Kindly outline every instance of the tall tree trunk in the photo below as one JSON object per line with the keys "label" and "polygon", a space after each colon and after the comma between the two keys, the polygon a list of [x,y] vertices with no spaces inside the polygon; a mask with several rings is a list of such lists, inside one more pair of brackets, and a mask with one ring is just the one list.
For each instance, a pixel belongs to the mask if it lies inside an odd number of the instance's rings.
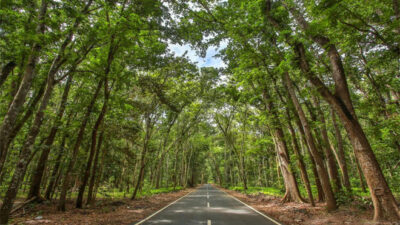
{"label": "tall tree trunk", "polygon": [[345,155],[343,142],[341,134],[340,129],[337,123],[335,113],[333,108],[332,107],[331,113],[332,117],[332,121],[335,132],[335,136],[337,141],[337,153],[338,163],[341,170],[342,171],[343,183],[347,191],[350,193],[352,192],[347,166]]}
{"label": "tall tree trunk", "polygon": [[104,73],[105,78],[104,85],[104,101],[102,109],[92,131],[92,138],[91,147],[84,175],[81,182],[81,186],[79,187],[79,191],[76,203],[76,208],[82,208],[83,196],[90,174],[90,171],[93,159],[96,149],[96,142],[98,130],[102,122],[107,111],[107,105],[110,93],[110,90],[108,90],[108,78],[111,68],[112,63],[114,59],[114,56],[118,47],[118,46],[114,45],[115,36],[111,34],[111,39],[108,53],[107,58],[107,64]]}
{"label": "tall tree trunk", "polygon": [[321,181],[322,187],[323,188],[327,203],[327,210],[330,211],[335,210],[337,207],[335,198],[332,189],[328,174],[323,160],[319,152],[316,147],[307,119],[301,106],[294,91],[293,85],[288,73],[286,72],[284,75],[284,80],[289,94],[293,104],[299,116],[299,118],[304,130],[306,139],[312,155],[316,163],[317,167],[318,174]]}
{"label": "tall tree trunk", "polygon": [[88,195],[87,204],[90,204],[93,208],[96,198],[96,196],[99,185],[100,187],[100,182],[102,177],[104,165],[104,160],[108,153],[106,150],[107,150],[107,145],[105,149],[104,147],[103,153],[101,150],[102,150],[101,146],[103,142],[104,138],[104,130],[102,130],[98,140],[98,145],[96,153],[97,157],[99,157],[102,152],[102,155],[100,162],[100,164],[97,168],[98,161],[97,163],[98,160],[94,162],[93,167],[93,173],[92,175],[93,179],[92,192],[89,187],[89,189],[88,194],[91,194],[90,200]]}
{"label": "tall tree trunk", "polygon": [[[69,137],[68,133],[64,135],[62,139],[61,144],[59,147],[59,152],[58,150],[57,155],[55,163],[50,179],[49,183],[45,192],[45,199],[50,200],[51,198],[51,194],[55,186],[56,181],[58,172],[59,172],[61,163],[62,162],[62,158],[64,151],[66,139]],[[71,116],[68,120],[67,125],[68,127],[70,120]]]}
{"label": "tall tree trunk", "polygon": [[70,174],[75,164],[78,153],[84,134],[87,123],[92,112],[99,93],[104,82],[103,78],[98,84],[95,91],[94,95],[92,97],[91,101],[83,118],[73,149],[71,154],[71,158],[66,169],[64,176],[64,180],[62,186],[60,197],[58,205],[58,209],[62,211],[65,211],[65,205],[66,201],[67,193],[70,183],[70,178],[71,180]]}
{"label": "tall tree trunk", "polygon": [[[83,47],[83,53],[78,56],[73,63],[68,73],[69,74],[58,111],[54,122],[44,146],[33,176],[32,177],[30,189],[28,196],[28,200],[29,198],[36,197],[40,198],[40,188],[44,170],[46,165],[49,153],[50,153],[51,147],[54,141],[63,116],[65,110],[70,89],[74,73],[78,65],[82,62],[94,45],[87,47]],[[61,48],[50,69],[49,76],[55,76],[59,69],[61,65],[65,62],[63,58],[64,53],[66,46],[71,42],[74,32],[70,31],[63,44]],[[73,27],[76,28],[77,24]],[[58,64],[58,66],[55,65]]]}
{"label": "tall tree trunk", "polygon": [[36,197],[40,198],[40,188],[42,180],[44,169],[45,169],[49,153],[52,145],[54,141],[63,116],[66,106],[69,92],[72,81],[73,73],[71,73],[68,78],[65,86],[60,105],[58,109],[57,115],[54,122],[49,134],[45,142],[44,149],[43,147],[42,153],[39,159],[34,173],[32,177],[30,188],[28,196],[28,199],[31,199],[32,197]]}
{"label": "tall tree trunk", "polygon": [[171,145],[167,147],[168,139],[172,126],[174,125],[179,114],[176,114],[172,120],[168,125],[167,134],[165,135],[162,147],[162,150],[160,155],[159,160],[156,167],[157,174],[156,179],[156,184],[155,186],[157,190],[160,186],[160,182],[162,174],[162,167],[165,156],[168,152],[170,148],[171,147],[175,144],[177,140],[175,140],[175,142],[170,144]]}
{"label": "tall tree trunk", "polygon": [[[3,153],[0,157],[0,173],[4,172],[2,170],[4,166],[8,152],[9,147],[12,143],[12,142],[17,135],[20,130],[25,124],[32,115],[34,112],[36,106],[40,101],[44,93],[46,86],[47,81],[45,79],[40,86],[38,91],[37,92],[34,96],[35,96],[28,104],[28,106],[26,111],[24,115],[14,126],[10,132],[9,139],[8,137],[8,142],[5,147]],[[0,181],[1,183],[1,178]]]}
{"label": "tall tree trunk", "polygon": [[11,61],[9,62],[5,65],[1,71],[0,76],[0,88],[4,82],[5,82],[9,75],[14,69],[17,65],[15,62],[16,61]]}
{"label": "tall tree trunk", "polygon": [[103,129],[100,134],[98,140],[97,149],[94,158],[90,180],[88,190],[87,200],[87,204],[90,205],[93,203],[92,199],[94,199],[93,196],[93,191],[96,177],[98,168],[98,159],[101,151],[101,147],[103,140],[104,133],[104,129]]}
{"label": "tall tree trunk", "polygon": [[282,126],[278,117],[275,106],[270,98],[268,91],[265,88],[263,91],[263,98],[267,108],[272,115],[274,119],[272,130],[273,136],[275,140],[277,155],[285,185],[286,191],[284,198],[281,200],[284,202],[288,202],[292,201],[299,202],[303,201],[299,191],[297,182],[290,164],[290,159],[283,131],[282,130]]}
{"label": "tall tree trunk", "polygon": [[358,176],[359,176],[360,184],[361,187],[363,192],[367,192],[364,182],[363,175],[360,165],[357,159],[358,158],[355,158],[355,162],[357,170]]}
{"label": "tall tree trunk", "polygon": [[[347,132],[355,153],[367,182],[371,195],[374,206],[374,220],[389,219],[400,219],[400,212],[391,190],[388,185],[367,138],[357,118],[350,96],[345,73],[341,57],[336,47],[329,38],[317,33],[313,33],[309,32],[308,34],[313,41],[321,46],[327,54],[329,59],[333,77],[335,84],[335,92],[333,95],[329,90],[310,69],[306,58],[304,46],[297,42],[295,50],[299,54],[301,68],[326,101],[330,103],[337,112]],[[293,15],[297,22],[304,31],[309,31],[309,25],[301,13],[300,14],[294,7],[287,8]]]}
{"label": "tall tree trunk", "polygon": [[239,164],[241,176],[243,184],[244,191],[248,189],[247,184],[247,178],[246,173],[245,162],[244,157],[242,153],[240,153],[239,158]]}
{"label": "tall tree trunk", "polygon": [[[0,159],[4,155],[9,142],[10,132],[14,126],[18,115],[25,101],[27,95],[31,86],[33,79],[35,75],[35,68],[39,58],[39,54],[41,50],[42,46],[40,42],[37,42],[33,44],[25,71],[23,79],[16,94],[15,95],[11,104],[9,107],[2,124],[0,128]],[[42,0],[41,6],[39,11],[38,20],[38,24],[36,28],[36,34],[43,34],[45,29],[45,25],[44,23],[47,10],[48,0]],[[3,204],[5,212],[0,215],[0,223],[7,223],[9,217],[8,213],[11,209],[6,208],[11,206],[5,206]],[[16,174],[17,176],[21,176],[23,174]],[[21,168],[22,169],[24,161]],[[13,195],[12,193],[9,194]]]}
{"label": "tall tree trunk", "polygon": [[93,128],[91,140],[91,147],[86,167],[83,178],[82,178],[76,203],[76,207],[78,208],[82,208],[83,196],[86,187],[90,174],[90,170],[92,166],[93,157],[94,157],[96,149],[97,135],[99,128],[101,125],[107,111],[107,105],[109,97],[109,92],[107,83],[108,83],[106,79],[104,87],[104,95],[105,93],[104,102],[101,111],[95,124]]}
{"label": "tall tree trunk", "polygon": [[313,197],[310,183],[307,171],[305,164],[303,160],[303,157],[300,151],[298,143],[296,139],[296,134],[292,125],[290,121],[291,121],[290,115],[288,111],[287,110],[288,118],[288,125],[289,131],[292,137],[293,138],[291,138],[294,151],[297,158],[298,166],[299,166],[302,179],[307,192],[310,203],[313,206],[315,206],[314,198]]}
{"label": "tall tree trunk", "polygon": [[318,99],[314,96],[313,95],[314,104],[318,113],[319,113],[319,118],[322,124],[320,128],[321,133],[322,137],[322,143],[327,162],[328,172],[330,177],[333,182],[334,187],[334,191],[336,192],[340,191],[341,187],[341,184],[338,172],[338,169],[335,161],[335,157],[330,146],[330,143],[328,135],[326,128],[326,122],[324,114],[320,107],[320,104]]}
{"label": "tall tree trunk", "polygon": [[318,198],[318,202],[324,202],[325,200],[325,195],[323,191],[321,182],[319,177],[318,172],[316,168],[316,164],[314,159],[313,158],[310,150],[307,144],[307,142],[303,128],[299,119],[296,111],[294,111],[295,113],[296,120],[296,124],[300,132],[301,140],[301,142],[300,142],[303,149],[306,148],[308,154],[310,158],[311,164],[311,166],[313,173],[317,190]]}
{"label": "tall tree trunk", "polygon": [[0,210],[0,224],[7,224],[10,212],[16,196],[20,185],[25,175],[26,171],[32,151],[33,145],[40,130],[43,121],[44,111],[46,108],[51,97],[54,85],[54,74],[49,74],[47,81],[47,85],[46,90],[37,113],[36,113],[34,121],[29,131],[28,135],[22,148],[20,153],[18,162],[15,169],[13,177],[10,183],[2,206]]}
{"label": "tall tree trunk", "polygon": [[[302,70],[307,76],[311,82],[325,99],[335,110],[338,114],[347,132],[356,156],[360,163],[361,168],[366,179],[370,191],[374,206],[374,220],[389,219],[400,219],[400,213],[395,199],[388,185],[367,138],[356,116],[349,96],[342,96],[349,91],[348,90],[340,57],[333,45],[329,49],[329,54],[334,68],[333,72],[337,86],[336,94],[332,94],[330,91],[315,74],[311,71],[306,58],[304,46],[300,43],[297,43],[295,50],[299,57],[300,61],[300,66]],[[341,93],[345,87],[346,91]]]}
{"label": "tall tree trunk", "polygon": [[144,138],[142,152],[141,151],[140,167],[139,176],[133,193],[131,199],[134,200],[136,199],[139,188],[141,187],[142,181],[144,179],[146,163],[146,155],[148,150],[148,146],[150,139],[151,135],[152,123],[149,112],[146,112],[145,126],[146,126],[145,136]]}

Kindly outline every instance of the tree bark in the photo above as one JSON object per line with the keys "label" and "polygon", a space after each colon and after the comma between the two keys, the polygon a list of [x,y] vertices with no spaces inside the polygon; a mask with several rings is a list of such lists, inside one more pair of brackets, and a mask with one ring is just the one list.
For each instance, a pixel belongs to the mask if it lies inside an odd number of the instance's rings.
{"label": "tree bark", "polygon": [[303,157],[300,151],[298,143],[296,139],[296,134],[292,125],[290,121],[291,121],[290,115],[287,109],[288,121],[288,125],[289,131],[292,137],[291,139],[292,141],[293,149],[297,158],[298,166],[299,166],[302,179],[307,192],[310,203],[313,206],[315,206],[314,198],[313,197],[310,183],[306,167],[304,162]]}
{"label": "tree bark", "polygon": [[40,188],[42,181],[43,174],[51,147],[54,141],[62,118],[66,107],[68,95],[72,81],[73,73],[71,73],[68,78],[65,86],[60,105],[58,109],[57,115],[49,134],[45,142],[44,149],[43,147],[42,153],[39,159],[34,173],[32,177],[28,198],[29,199],[36,197],[40,198]]}
{"label": "tree bark", "polygon": [[93,190],[96,176],[98,168],[98,158],[101,151],[101,145],[103,141],[104,131],[105,130],[102,130],[99,136],[98,140],[97,149],[94,158],[92,169],[92,173],[90,179],[88,190],[87,203],[89,205],[93,203],[92,201],[93,197]]}
{"label": "tree bark", "polygon": [[90,171],[93,159],[96,149],[96,142],[98,130],[102,122],[107,111],[107,104],[109,99],[110,93],[108,86],[108,78],[111,68],[112,63],[118,46],[114,44],[115,37],[112,33],[111,37],[110,44],[107,57],[107,63],[104,72],[105,79],[104,84],[104,101],[102,109],[94,126],[92,133],[92,138],[91,147],[84,175],[81,182],[81,186],[79,187],[79,191],[76,203],[76,208],[82,208],[83,196],[88,180],[90,176]]}
{"label": "tree bark", "polygon": [[359,178],[360,182],[360,186],[361,186],[363,192],[367,192],[364,182],[363,175],[361,168],[357,159],[358,158],[355,158],[355,162]]}
{"label": "tree bark", "polygon": [[6,80],[11,72],[13,71],[17,64],[13,61],[11,61],[7,63],[3,68],[0,75],[0,88],[2,85]]}
{"label": "tree bark", "polygon": [[145,169],[146,165],[146,155],[148,150],[148,146],[150,139],[151,135],[152,123],[149,112],[146,112],[145,127],[146,125],[145,138],[144,136],[143,146],[141,154],[140,165],[140,169],[138,179],[133,193],[131,199],[134,200],[136,199],[138,191],[142,183],[142,179],[144,178]]}
{"label": "tree bark", "polygon": [[290,158],[288,153],[288,149],[286,144],[284,134],[282,130],[282,126],[277,115],[275,106],[270,98],[268,91],[265,88],[263,91],[263,97],[266,107],[273,117],[272,131],[276,146],[277,151],[277,155],[285,185],[286,191],[284,198],[281,200],[284,202],[288,202],[292,201],[299,202],[303,201],[299,191],[297,182],[290,164]]}
{"label": "tree bark", "polygon": [[[342,98],[343,93],[333,95],[317,76],[312,72],[307,61],[304,47],[301,43],[297,43],[295,49],[300,61],[300,67],[305,74],[317,90],[334,109],[338,114],[347,132],[356,156],[360,163],[361,168],[366,179],[370,191],[374,206],[374,220],[391,219],[400,219],[400,213],[396,201],[388,185],[377,160],[367,139],[363,130],[360,125],[352,107],[347,107],[346,102],[349,103],[348,100]],[[341,90],[345,85],[347,89],[347,84],[344,77],[334,79],[341,86],[337,90]],[[340,57],[336,51],[335,59],[339,60]],[[339,74],[342,76],[345,74]]]}
{"label": "tree bark", "polygon": [[[28,104],[27,110],[26,111],[23,117],[17,122],[16,123],[10,132],[7,145],[5,147],[3,153],[0,157],[0,172],[1,174],[7,157],[9,147],[12,143],[12,142],[17,135],[20,130],[25,124],[27,120],[31,117],[37,104],[40,102],[41,98],[42,97],[45,90],[47,81],[45,79],[40,86],[39,89],[35,95],[35,96]],[[1,183],[1,178],[0,181]]]}
{"label": "tree bark", "polygon": [[[28,196],[28,200],[29,199],[35,196],[41,199],[40,192],[40,188],[43,174],[52,145],[54,141],[64,113],[67,103],[67,101],[72,81],[75,71],[78,65],[82,62],[94,45],[87,47],[83,47],[83,53],[78,56],[72,64],[70,69],[68,73],[69,75],[66,84],[57,113],[55,120],[46,141],[34,173],[32,177],[30,189]],[[72,39],[73,35],[73,31],[70,31],[61,47],[57,56],[54,60],[49,72],[49,76],[54,76],[58,71],[60,67],[65,61],[63,57],[65,49]],[[73,28],[75,29],[78,25],[76,22]],[[87,8],[90,6],[86,6]]]}
{"label": "tree bark", "polygon": [[303,128],[300,121],[298,117],[297,111],[294,110],[296,120],[296,124],[300,132],[302,148],[306,148],[307,151],[310,158],[311,164],[311,166],[313,173],[315,181],[315,184],[317,188],[318,198],[318,202],[324,202],[325,200],[325,196],[320,179],[318,173],[316,166],[315,160],[313,158],[310,150],[307,144],[307,142]]}
{"label": "tree bark", "polygon": [[[11,104],[9,107],[2,124],[0,128],[0,159],[4,155],[9,142],[10,132],[14,126],[18,115],[25,101],[27,95],[31,86],[35,73],[34,71],[39,58],[39,53],[42,48],[41,42],[37,42],[33,44],[32,48],[25,71],[23,79],[16,94],[15,95]],[[38,20],[38,24],[36,28],[36,34],[40,35],[44,33],[45,27],[45,18],[47,11],[48,0],[43,0],[40,7],[39,11]],[[3,206],[4,210],[0,216],[0,224],[8,222],[8,219],[11,205],[7,207],[4,203]],[[12,195],[17,192],[17,187],[12,187],[16,190],[12,190],[9,194]],[[24,169],[25,162],[22,162],[21,167],[21,173]],[[15,176],[21,176],[24,174],[15,174]],[[20,177],[16,177],[17,180],[21,179]]]}
{"label": "tree bark", "polygon": [[[330,63],[332,71],[332,76],[335,82],[335,93],[333,94],[317,76],[312,71],[307,61],[306,52],[302,43],[295,41],[288,33],[285,37],[288,44],[292,46],[299,59],[300,68],[309,80],[316,88],[323,98],[335,109],[343,123],[355,152],[355,154],[361,165],[362,170],[366,178],[370,191],[374,206],[374,220],[389,219],[400,219],[400,213],[397,204],[368,141],[362,128],[356,116],[350,97],[345,74],[340,55],[335,46],[328,38],[314,32],[309,32],[310,38],[321,46],[327,53]],[[300,13],[294,8],[289,7],[284,4],[292,14],[302,29],[306,31],[309,29],[308,23]],[[279,30],[282,28],[280,23],[270,14],[271,8],[271,1],[267,0],[266,16],[272,25]]]}
{"label": "tree bark", "polygon": [[350,193],[352,192],[347,166],[345,155],[343,142],[340,130],[338,124],[337,124],[334,110],[332,107],[331,113],[332,117],[332,121],[335,132],[335,136],[337,141],[337,153],[338,163],[341,170],[342,171],[343,183],[347,191]]}
{"label": "tree bark", "polygon": [[65,206],[67,193],[70,183],[70,178],[71,180],[70,174],[75,164],[78,153],[84,134],[87,123],[92,112],[99,93],[104,82],[104,80],[100,80],[98,84],[95,91],[94,95],[93,95],[90,103],[84,116],[73,148],[71,157],[64,175],[64,180],[62,186],[60,197],[58,205],[58,209],[61,211],[65,211]]}
{"label": "tree bark", "polygon": [[[64,151],[66,139],[68,138],[68,134],[65,134],[62,139],[61,144],[58,151],[54,167],[51,175],[50,178],[49,184],[47,186],[45,193],[45,199],[50,200],[51,198],[51,194],[53,191],[54,190],[58,172],[61,164],[62,158]],[[71,116],[68,120],[67,125],[68,127],[70,120]]]}
{"label": "tree bark", "polygon": [[333,182],[334,187],[334,191],[337,192],[341,190],[341,184],[338,172],[338,169],[335,161],[335,157],[330,146],[330,143],[328,135],[326,128],[326,122],[324,114],[320,107],[319,101],[315,96],[311,97],[314,99],[314,104],[319,114],[319,118],[322,124],[320,128],[322,139],[322,147],[323,147],[326,158],[329,176],[330,178]]}
{"label": "tree bark", "polygon": [[44,95],[37,113],[36,113],[34,121],[29,131],[28,135],[22,148],[19,156],[19,160],[16,166],[13,177],[9,185],[9,187],[2,206],[0,212],[0,224],[7,224],[9,216],[9,214],[13,204],[18,191],[18,189],[25,175],[29,160],[33,147],[33,145],[40,130],[43,121],[44,111],[46,108],[51,97],[54,85],[54,74],[49,74],[47,81],[47,86]]}
{"label": "tree bark", "polygon": [[326,199],[327,203],[327,210],[330,211],[335,210],[337,207],[335,198],[332,189],[327,171],[323,160],[319,152],[316,147],[307,119],[301,106],[294,91],[293,85],[288,73],[286,71],[284,74],[284,81],[293,104],[297,112],[304,131],[308,146],[309,146],[312,156],[315,161],[317,168],[318,173]]}
{"label": "tree bark", "polygon": [[92,140],[91,145],[91,147],[86,167],[83,178],[82,178],[76,203],[76,208],[82,208],[83,196],[88,180],[90,176],[90,170],[92,166],[93,157],[94,157],[96,149],[97,135],[99,128],[101,125],[104,119],[105,115],[107,111],[107,105],[110,93],[109,92],[108,87],[107,80],[105,81],[104,90],[104,94],[105,94],[103,106],[96,122],[93,128],[91,140]]}

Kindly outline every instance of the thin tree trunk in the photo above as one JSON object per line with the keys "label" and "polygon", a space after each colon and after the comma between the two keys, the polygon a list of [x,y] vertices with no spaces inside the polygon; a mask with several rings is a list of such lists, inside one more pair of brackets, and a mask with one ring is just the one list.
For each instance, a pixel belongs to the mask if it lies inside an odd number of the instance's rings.
{"label": "thin tree trunk", "polygon": [[321,133],[322,137],[322,143],[327,162],[328,172],[330,177],[333,182],[334,187],[334,191],[337,192],[341,190],[341,184],[338,172],[338,169],[335,161],[335,157],[330,146],[330,144],[328,134],[326,128],[326,122],[324,114],[321,109],[320,107],[319,100],[313,96],[314,102],[315,105],[319,114],[319,118],[322,124],[320,128]]}
{"label": "thin tree trunk", "polygon": [[[42,46],[40,42],[37,42],[33,44],[32,48],[25,71],[23,79],[15,96],[14,97],[12,102],[8,109],[0,128],[0,158],[2,158],[5,153],[8,146],[10,136],[10,132],[14,126],[18,115],[25,101],[27,95],[31,86],[35,73],[34,71],[39,58],[39,54],[41,50]],[[47,10],[48,0],[43,0],[40,7],[38,19],[39,22],[36,28],[36,34],[43,34],[45,29],[45,25],[44,23]],[[3,204],[4,211],[1,210],[0,220],[0,224],[8,222],[9,215],[8,215],[11,209],[12,205],[6,206],[6,204]],[[22,162],[21,167],[21,171],[18,172],[23,172],[25,162]],[[18,190],[13,190],[8,194],[13,195]],[[25,174],[14,174],[17,176],[21,176]],[[16,177],[16,179],[20,179],[20,177]],[[7,202],[12,198],[8,198]],[[12,188],[18,188],[17,186]]]}
{"label": "thin tree trunk", "polygon": [[14,69],[17,65],[14,61],[11,61],[7,63],[3,68],[0,74],[0,88],[4,82],[5,82],[9,75]]}
{"label": "thin tree trunk", "polygon": [[325,165],[321,156],[315,145],[314,139],[311,132],[307,119],[301,106],[294,91],[293,85],[288,73],[286,72],[284,75],[284,80],[289,94],[293,104],[294,105],[299,116],[300,121],[302,125],[309,148],[317,166],[318,173],[326,199],[327,203],[327,210],[330,211],[335,210],[337,207],[335,198],[332,189],[327,171]]}
{"label": "thin tree trunk", "polygon": [[[5,163],[8,152],[9,147],[12,143],[12,142],[17,135],[20,130],[25,124],[32,115],[36,106],[40,101],[42,96],[43,96],[46,86],[47,81],[45,79],[40,86],[39,90],[35,93],[35,97],[29,102],[27,109],[22,119],[17,122],[10,132],[7,145],[5,147],[3,153],[0,157],[0,172],[1,174]],[[1,183],[1,178],[0,181]]]}
{"label": "thin tree trunk", "polygon": [[[331,43],[330,39],[322,35],[314,33],[308,33],[313,41],[321,46],[327,54],[330,61],[332,72],[332,76],[335,82],[335,93],[333,94],[311,70],[309,66],[306,58],[304,46],[300,43],[296,43],[295,50],[299,56],[301,68],[311,82],[317,89],[327,102],[333,106],[342,121],[347,132],[355,153],[367,182],[371,195],[374,206],[374,220],[389,219],[400,219],[400,212],[392,192],[388,185],[367,138],[359,122],[355,112],[353,106],[350,96],[345,73],[341,57],[335,45]],[[309,25],[303,16],[293,7],[287,8],[293,15],[299,25],[305,31],[309,30]]]}
{"label": "thin tree trunk", "polygon": [[[92,48],[93,45],[87,48],[84,47],[84,52],[80,55],[77,58],[73,63],[69,71],[69,75],[66,84],[62,97],[60,105],[58,109],[56,117],[48,137],[46,141],[34,173],[32,177],[30,189],[28,196],[28,199],[35,197],[41,198],[40,193],[40,188],[42,180],[43,174],[52,145],[54,141],[64,113],[67,103],[69,93],[74,73],[77,67],[83,60]],[[65,61],[62,59],[64,52],[65,48],[72,39],[73,32],[71,31],[65,40],[60,50],[58,55],[55,59],[51,68],[50,69],[49,76],[54,76],[58,71],[61,65]],[[77,25],[75,23],[74,29]],[[58,66],[54,65],[58,64]]]}
{"label": "thin tree trunk", "polygon": [[[50,200],[51,198],[51,194],[53,190],[55,187],[55,185],[57,177],[61,163],[63,154],[64,153],[65,143],[68,136],[68,134],[67,134],[63,136],[60,147],[59,146],[59,151],[58,151],[55,163],[50,179],[49,183],[45,192],[45,199]],[[66,123],[69,124],[69,122]]]}
{"label": "thin tree trunk", "polygon": [[318,202],[324,202],[325,200],[325,196],[320,179],[318,173],[316,166],[315,160],[313,158],[310,150],[307,144],[307,142],[303,128],[300,121],[299,122],[298,116],[299,115],[295,114],[296,118],[296,123],[298,128],[300,132],[301,140],[302,140],[301,145],[303,149],[305,148],[310,158],[311,164],[311,166],[313,173],[315,181],[315,184],[317,188],[318,198]]}
{"label": "thin tree trunk", "polygon": [[84,135],[85,129],[97,98],[102,86],[103,86],[104,80],[100,80],[98,84],[94,94],[89,105],[85,114],[82,121],[78,135],[73,148],[71,158],[66,169],[64,176],[64,180],[62,186],[59,203],[58,204],[58,209],[62,211],[65,211],[65,206],[67,193],[70,183],[70,178],[71,180],[70,174],[75,164],[79,149]]}
{"label": "thin tree trunk", "polygon": [[361,169],[358,161],[356,157],[355,159],[356,167],[357,167],[357,171],[359,176],[360,182],[361,187],[363,192],[367,192],[364,182],[362,171]]}
{"label": "thin tree trunk", "polygon": [[[304,47],[302,44],[296,44],[296,51],[299,55],[301,68],[326,101],[335,109],[343,123],[348,135],[356,156],[360,163],[361,168],[366,179],[370,191],[374,206],[374,220],[389,219],[400,219],[400,213],[395,199],[388,185],[367,138],[356,117],[352,105],[349,108],[345,102],[352,104],[337,94],[333,95],[328,89],[312,72],[306,59]],[[344,77],[337,78],[338,85],[348,87]],[[340,57],[336,51],[337,54],[333,54],[332,57],[341,62]]]}
{"label": "thin tree trunk", "polygon": [[139,176],[133,193],[131,199],[134,200],[136,199],[138,191],[141,186],[142,180],[144,178],[144,174],[146,165],[146,155],[148,148],[148,143],[150,140],[151,134],[151,130],[152,122],[149,114],[147,111],[146,119],[145,124],[146,122],[146,129],[145,133],[146,133],[144,138],[142,151],[141,154],[140,167]]}
{"label": "thin tree trunk", "polygon": [[288,118],[288,126],[290,134],[291,134],[292,138],[291,138],[294,151],[297,158],[298,164],[303,182],[307,192],[310,203],[313,206],[315,206],[314,198],[313,197],[310,183],[307,171],[305,164],[303,160],[303,156],[301,155],[298,143],[296,139],[296,134],[293,127],[291,123],[291,119],[289,113],[290,112],[287,112],[289,117]]}
{"label": "thin tree trunk", "polygon": [[93,164],[92,169],[92,173],[90,179],[88,190],[87,203],[89,205],[93,204],[93,192],[95,181],[96,176],[98,168],[98,159],[101,151],[101,147],[103,140],[104,133],[104,129],[103,129],[100,134],[98,140],[97,149],[95,155]]}
{"label": "thin tree trunk", "polygon": [[108,76],[110,72],[112,63],[114,59],[114,56],[118,47],[118,46],[114,45],[115,36],[111,34],[111,39],[107,59],[107,64],[104,73],[105,78],[104,85],[104,101],[102,109],[92,131],[92,140],[91,147],[86,167],[79,191],[76,203],[76,208],[82,208],[83,196],[88,180],[90,175],[90,171],[93,159],[96,149],[96,142],[98,130],[102,122],[107,111],[107,104],[109,99],[110,91],[108,88]]}
{"label": "thin tree trunk", "polygon": [[19,156],[19,160],[16,166],[13,177],[10,183],[2,206],[0,212],[0,223],[7,223],[9,215],[20,185],[25,175],[31,153],[32,153],[33,145],[40,130],[43,120],[45,110],[51,97],[52,92],[54,87],[55,77],[55,71],[57,71],[60,65],[52,67],[57,62],[55,61],[50,70],[47,80],[47,86],[44,95],[37,113],[36,113],[34,121],[29,131],[28,135],[22,148]]}
{"label": "thin tree trunk", "polygon": [[282,130],[282,126],[277,115],[275,106],[271,100],[268,92],[265,88],[263,91],[263,98],[267,108],[272,115],[274,119],[272,126],[273,126],[272,130],[276,145],[277,155],[285,185],[286,190],[285,197],[281,200],[284,202],[288,202],[292,201],[299,202],[303,201],[299,191],[297,182],[290,164],[290,158],[288,152],[287,146],[285,140],[284,134]]}
{"label": "thin tree trunk", "polygon": [[338,124],[337,124],[334,110],[333,107],[331,111],[333,126],[335,130],[335,135],[337,142],[337,153],[338,163],[341,170],[342,171],[343,183],[347,191],[350,193],[352,192],[350,181],[348,173],[347,164],[346,162],[344,149],[343,142],[340,130]]}
{"label": "thin tree trunk", "polygon": [[86,167],[83,178],[82,178],[76,203],[76,207],[78,208],[82,208],[83,196],[86,187],[90,174],[90,170],[92,166],[93,157],[94,157],[96,149],[97,136],[98,130],[102,123],[104,118],[107,111],[107,105],[109,97],[110,94],[108,89],[107,80],[105,81],[104,90],[105,94],[103,106],[96,122],[93,128],[91,141],[91,147]]}
{"label": "thin tree trunk", "polygon": [[40,188],[42,180],[43,172],[45,168],[49,153],[56,136],[56,134],[60,125],[62,117],[63,117],[67,102],[67,100],[70,88],[72,82],[72,78],[73,74],[71,73],[68,78],[64,90],[60,105],[58,109],[57,115],[48,137],[45,142],[44,149],[43,147],[42,153],[39,159],[33,176],[32,177],[29,194],[28,195],[28,199],[31,199],[32,197],[36,197],[40,198]]}
{"label": "thin tree trunk", "polygon": [[102,156],[101,159],[98,170],[98,174],[95,178],[93,192],[90,202],[89,202],[91,205],[93,207],[96,200],[97,190],[98,192],[98,187],[100,186],[101,182],[100,183],[103,174],[104,164],[105,157],[106,157],[108,153],[107,148],[107,143],[106,141],[106,145],[103,151],[104,152],[101,152],[101,143],[102,143],[104,139],[103,140],[104,135],[102,130],[101,138],[101,140],[99,136],[98,150],[99,152],[98,154],[102,153]]}

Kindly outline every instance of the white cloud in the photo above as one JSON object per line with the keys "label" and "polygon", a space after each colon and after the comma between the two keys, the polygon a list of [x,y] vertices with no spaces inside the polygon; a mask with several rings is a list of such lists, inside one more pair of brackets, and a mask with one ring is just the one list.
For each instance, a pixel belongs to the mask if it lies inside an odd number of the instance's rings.
{"label": "white cloud", "polygon": [[219,48],[215,47],[210,47],[207,51],[205,59],[201,57],[196,54],[196,51],[191,48],[190,45],[184,44],[186,45],[170,44],[169,45],[169,49],[177,56],[182,56],[187,50],[187,54],[186,56],[194,63],[195,63],[200,67],[212,67],[219,68],[224,67],[227,65],[219,58],[214,56],[223,48],[226,47],[226,43],[222,43],[222,44]]}

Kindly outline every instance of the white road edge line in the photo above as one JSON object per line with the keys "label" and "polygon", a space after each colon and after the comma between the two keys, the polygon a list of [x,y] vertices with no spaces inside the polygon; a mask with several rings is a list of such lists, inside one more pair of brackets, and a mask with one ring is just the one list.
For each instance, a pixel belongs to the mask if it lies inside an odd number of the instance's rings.
{"label": "white road edge line", "polygon": [[197,190],[198,189],[196,189],[192,191],[179,198],[166,206],[156,212],[152,214],[146,218],[142,220],[135,224],[135,225],[139,225],[143,223],[151,218],[162,211],[167,208],[173,204],[177,202],[183,198]]}
{"label": "white road edge line", "polygon": [[282,225],[282,224],[271,218],[264,214],[260,212],[254,208],[248,205],[235,197],[220,189],[218,190],[220,190],[230,197],[234,199],[243,204],[254,211],[255,212],[266,218],[270,220],[276,224],[278,225]]}
{"label": "white road edge line", "polygon": [[211,220],[207,220],[207,225],[211,225]]}

